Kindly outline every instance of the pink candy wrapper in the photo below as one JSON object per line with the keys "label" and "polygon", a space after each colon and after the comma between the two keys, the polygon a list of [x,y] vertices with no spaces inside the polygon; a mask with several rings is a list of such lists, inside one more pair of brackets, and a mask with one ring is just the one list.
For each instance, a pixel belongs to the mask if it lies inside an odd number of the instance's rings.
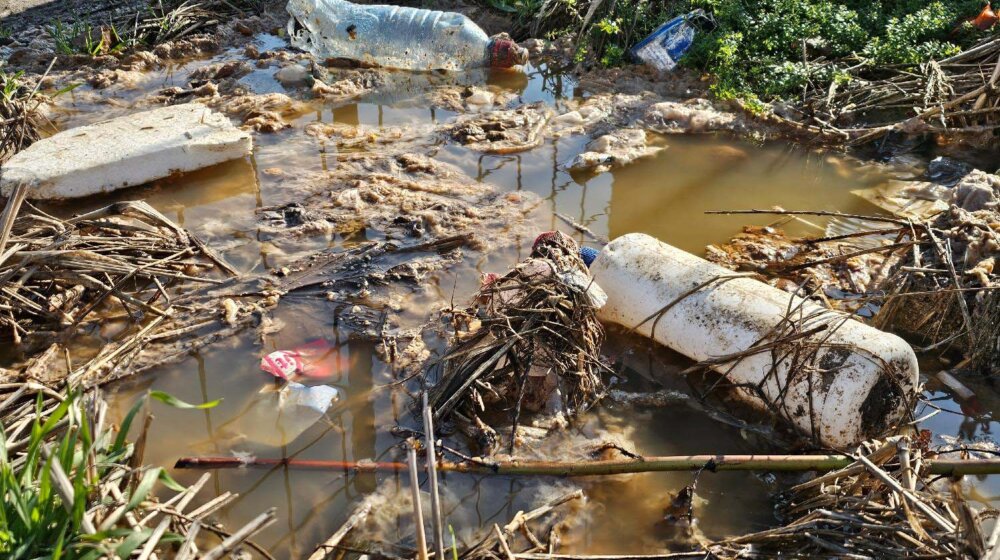
{"label": "pink candy wrapper", "polygon": [[331,346],[326,340],[319,339],[289,350],[275,351],[263,357],[260,366],[262,370],[271,374],[276,377],[288,380],[298,376],[303,376],[311,378],[324,378],[332,376],[336,371],[350,366],[340,349]]}

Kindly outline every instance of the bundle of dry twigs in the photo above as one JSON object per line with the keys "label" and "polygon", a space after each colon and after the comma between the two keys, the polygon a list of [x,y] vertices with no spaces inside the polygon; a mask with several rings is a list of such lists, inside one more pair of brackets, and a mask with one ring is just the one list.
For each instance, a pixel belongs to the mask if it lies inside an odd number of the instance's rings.
{"label": "bundle of dry twigs", "polygon": [[218,269],[233,274],[233,270],[202,243],[144,202],[119,203],[70,219],[59,219],[23,202],[28,188],[22,185],[12,194],[0,219],[0,337],[10,341],[27,357],[54,343],[63,343],[82,330],[95,328],[115,317],[136,322],[147,316],[164,316],[168,313],[156,300],[170,301],[169,288],[175,282],[220,283]]}
{"label": "bundle of dry twigs", "polygon": [[951,484],[950,492],[940,492],[926,472],[925,451],[906,437],[895,437],[883,442],[869,442],[859,449],[856,462],[844,468],[818,477],[789,489],[779,507],[779,515],[785,519],[781,527],[727,539],[710,548],[712,552],[723,558],[770,557],[775,555],[816,558],[821,557],[879,558],[894,557],[981,558],[987,546],[981,530],[979,517],[963,498],[959,484]]}
{"label": "bundle of dry twigs", "polygon": [[1000,298],[996,293],[1000,280],[994,272],[995,260],[1000,252],[1000,233],[994,230],[998,213],[991,209],[968,211],[953,205],[950,210],[940,214],[928,222],[915,224],[910,234],[916,240],[911,251],[905,252],[894,274],[887,278],[882,287],[886,292],[883,305],[875,320],[878,326],[887,326],[921,336],[929,348],[954,348],[963,352],[972,368],[991,373],[1000,363]]}
{"label": "bundle of dry twigs", "polygon": [[0,164],[5,161],[40,138],[40,130],[46,120],[38,110],[45,97],[37,92],[45,74],[30,88],[21,81],[21,73],[10,74],[0,71]]}
{"label": "bundle of dry twigs", "polygon": [[[797,103],[800,121],[855,145],[876,139],[890,132],[917,133],[941,132],[975,134],[991,132],[1000,126],[1000,97],[996,90],[1000,72],[1000,39],[990,38],[951,57],[918,65],[880,66],[872,69],[863,60],[846,68],[852,80],[835,80],[827,87],[809,89]],[[824,65],[836,66],[842,73],[844,61],[817,61],[812,63],[817,71]]]}
{"label": "bundle of dry twigs", "polygon": [[462,315],[472,326],[461,336],[443,358],[430,367],[438,372],[437,384],[431,392],[431,402],[438,418],[445,418],[455,411],[472,420],[489,410],[508,409],[515,434],[522,410],[537,412],[547,408],[552,411],[551,398],[557,394],[561,397],[556,411],[572,415],[594,403],[603,395],[602,373],[610,371],[599,355],[605,332],[596,317],[595,290],[600,290],[592,282],[574,241],[562,233],[540,235],[529,258],[518,265],[504,277],[486,278],[477,296],[478,307]]}

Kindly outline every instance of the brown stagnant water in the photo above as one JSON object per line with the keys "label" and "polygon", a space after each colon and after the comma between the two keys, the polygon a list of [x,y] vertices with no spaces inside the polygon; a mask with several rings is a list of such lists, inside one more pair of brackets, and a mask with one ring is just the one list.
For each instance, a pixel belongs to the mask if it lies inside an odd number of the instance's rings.
{"label": "brown stagnant water", "polygon": [[[107,389],[119,418],[146,389],[163,390],[192,403],[224,398],[219,407],[203,411],[178,410],[155,404],[146,461],[167,467],[184,455],[223,455],[237,451],[270,458],[357,460],[395,458],[400,440],[386,430],[393,425],[417,426],[408,399],[395,392],[369,390],[393,380],[391,369],[376,356],[372,343],[353,339],[335,324],[326,302],[284,301],[274,314],[287,325],[259,347],[247,336],[218,343],[181,362]],[[700,255],[706,244],[724,241],[746,224],[767,224],[768,217],[705,215],[706,210],[778,207],[868,213],[877,211],[849,191],[877,184],[883,177],[841,157],[784,145],[753,145],[712,136],[657,137],[653,141],[668,148],[625,167],[597,175],[571,175],[559,167],[581,151],[588,138],[570,135],[517,155],[483,155],[450,143],[438,146],[434,157],[457,165],[473,177],[507,191],[533,191],[544,200],[535,217],[537,230],[568,229],[555,213],[565,214],[604,237],[640,231]],[[283,192],[271,172],[275,167],[287,173],[312,172],[334,165],[333,147],[303,134],[302,127],[313,121],[383,126],[446,121],[454,113],[403,103],[382,104],[378,98],[336,106],[317,104],[293,122],[293,128],[274,134],[257,135],[254,156],[65,208],[74,211],[116,200],[142,198],[211,244],[240,270],[260,272],[319,249],[346,245],[343,239],[326,237],[290,242],[259,240],[253,216],[257,208],[294,201],[294,193]],[[447,520],[462,540],[478,528],[506,522],[519,510],[536,506],[541,497],[578,484],[591,500],[582,528],[567,539],[565,552],[652,553],[668,548],[655,526],[672,494],[693,480],[689,473],[658,473],[611,479],[574,481],[444,474],[441,481],[448,499]],[[302,558],[341,525],[355,503],[383,483],[406,483],[400,476],[276,469],[213,470],[203,500],[228,491],[241,497],[218,514],[218,520],[233,529],[270,507],[276,507],[279,521],[254,538],[279,557]],[[284,441],[244,411],[260,389],[274,383],[258,366],[262,354],[292,347],[319,336],[336,345],[345,368],[324,382],[338,388],[349,404],[291,441]],[[607,426],[631,439],[639,452],[650,455],[762,452],[735,429],[680,405],[659,410],[598,409],[582,424]],[[773,478],[743,472],[702,475],[695,510],[700,527],[710,539],[761,529],[774,524],[771,496],[776,487]],[[408,301],[409,315],[417,320],[447,300],[465,301],[477,286],[480,271],[502,271],[527,254],[530,236],[512,249],[469,260],[429,279],[429,289]],[[200,60],[152,74],[138,89],[120,92],[121,104],[96,108],[64,97],[58,122],[65,127],[127,113],[129,100],[140,92],[185,82],[185,77]],[[529,67],[526,76],[492,76],[492,83],[514,89],[524,101],[556,103],[580,93],[571,79]],[[682,357],[662,352],[652,359],[644,346],[613,337],[607,352],[617,356],[630,349],[630,389],[656,390],[643,376],[664,378],[687,365]],[[922,424],[936,433],[972,439],[990,433],[993,423],[980,424],[962,415],[943,411]],[[270,68],[243,78],[260,92],[280,91]],[[997,478],[976,480],[979,499],[989,503],[1000,488]],[[792,234],[816,233],[826,222],[811,218],[812,225],[794,221],[785,227]],[[172,471],[180,482],[192,483],[201,472]],[[404,523],[386,540],[410,540]],[[944,394],[933,393],[942,408],[959,410]],[[917,418],[930,410],[919,404]]]}

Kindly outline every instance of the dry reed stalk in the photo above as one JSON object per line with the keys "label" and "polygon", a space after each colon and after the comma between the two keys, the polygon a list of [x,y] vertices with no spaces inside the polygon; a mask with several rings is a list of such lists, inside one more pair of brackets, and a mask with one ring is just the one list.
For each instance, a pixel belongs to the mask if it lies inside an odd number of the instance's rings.
{"label": "dry reed stalk", "polygon": [[407,446],[408,468],[411,492],[413,504],[413,509],[418,560],[428,560],[428,553],[426,543],[426,538],[419,486],[419,473],[417,463],[417,453],[414,441]]}
{"label": "dry reed stalk", "polygon": [[442,515],[438,481],[436,450],[436,439],[433,418],[433,411],[429,405],[427,392],[425,390],[422,394],[422,414],[424,426],[426,455],[425,462],[427,469],[431,502],[431,510],[434,533],[434,551],[437,558],[444,558],[444,523]]}
{"label": "dry reed stalk", "polygon": [[372,507],[372,502],[366,499],[359,504],[345,522],[334,534],[321,544],[317,546],[309,560],[324,560],[336,550],[347,535],[351,531],[364,522],[371,511]]}
{"label": "dry reed stalk", "polygon": [[240,529],[224,539],[218,546],[209,551],[201,557],[201,560],[218,560],[232,552],[251,537],[276,521],[275,508],[272,508],[261,514],[252,520]]}

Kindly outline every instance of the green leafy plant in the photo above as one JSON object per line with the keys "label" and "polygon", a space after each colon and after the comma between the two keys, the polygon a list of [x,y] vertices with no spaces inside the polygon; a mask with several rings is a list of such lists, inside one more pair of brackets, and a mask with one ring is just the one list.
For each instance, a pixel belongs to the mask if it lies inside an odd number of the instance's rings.
{"label": "green leafy plant", "polygon": [[574,62],[615,66],[628,62],[627,51],[666,21],[700,8],[710,15],[714,24],[700,24],[693,46],[682,59],[683,65],[711,74],[715,96],[725,99],[740,99],[753,110],[763,110],[770,101],[791,98],[801,93],[804,86],[823,88],[832,83],[843,84],[886,65],[914,65],[949,56],[989,34],[961,22],[976,15],[984,4],[983,0],[549,0],[482,0],[495,9],[516,15],[516,20],[537,22],[520,28],[537,36],[556,37],[566,33],[581,33],[576,42]]}
{"label": "green leafy plant", "polygon": [[[128,413],[117,431],[97,424],[85,399],[73,392],[54,408],[39,395],[34,408],[34,418],[23,451],[13,454],[6,429],[0,429],[0,556],[13,560],[40,558],[94,560],[104,557],[126,558],[152,535],[153,529],[135,530],[122,523],[126,514],[139,510],[158,484],[179,491],[184,489],[161,468],[129,469],[128,463],[134,451],[133,445],[126,440],[129,430],[138,413],[149,400],[141,398]],[[108,485],[116,485],[125,494],[116,507],[104,509],[102,518],[94,518],[93,511]],[[201,405],[191,405],[163,393],[149,394],[153,399],[183,408],[215,407],[218,401]],[[177,535],[167,534],[162,542],[180,539]]]}
{"label": "green leafy plant", "polygon": [[138,37],[120,33],[117,27],[112,22],[107,28],[95,27],[88,23],[75,22],[70,26],[57,19],[48,26],[47,30],[55,45],[56,52],[65,55],[83,54],[93,57],[108,53],[115,53],[120,52],[127,48],[135,46],[141,42]]}
{"label": "green leafy plant", "polygon": [[105,48],[105,41],[102,33],[96,41],[92,34],[92,30],[88,25],[83,37],[84,41],[84,46],[83,46],[85,53],[91,56],[98,56]]}
{"label": "green leafy plant", "polygon": [[14,73],[7,73],[1,70],[0,71],[0,84],[2,84],[2,89],[0,89],[0,93],[5,101],[12,101],[22,90],[23,83],[22,85],[21,79],[24,75],[24,71],[18,71]]}
{"label": "green leafy plant", "polygon": [[714,16],[716,29],[697,34],[695,43],[683,61],[688,66],[711,73],[714,79],[713,90],[719,97],[769,101],[794,97],[806,83],[821,87],[833,82],[842,83],[861,72],[876,72],[882,64],[916,64],[949,56],[984,34],[960,24],[962,19],[977,14],[982,5],[978,0],[961,0],[921,2],[914,0],[693,0],[674,4],[674,14],[693,8],[703,8]]}
{"label": "green leafy plant", "polygon": [[47,32],[54,43],[56,52],[65,55],[71,55],[77,53],[73,43],[75,37],[82,31],[82,25],[79,23],[75,23],[70,27],[60,20],[54,20],[47,28]]}

